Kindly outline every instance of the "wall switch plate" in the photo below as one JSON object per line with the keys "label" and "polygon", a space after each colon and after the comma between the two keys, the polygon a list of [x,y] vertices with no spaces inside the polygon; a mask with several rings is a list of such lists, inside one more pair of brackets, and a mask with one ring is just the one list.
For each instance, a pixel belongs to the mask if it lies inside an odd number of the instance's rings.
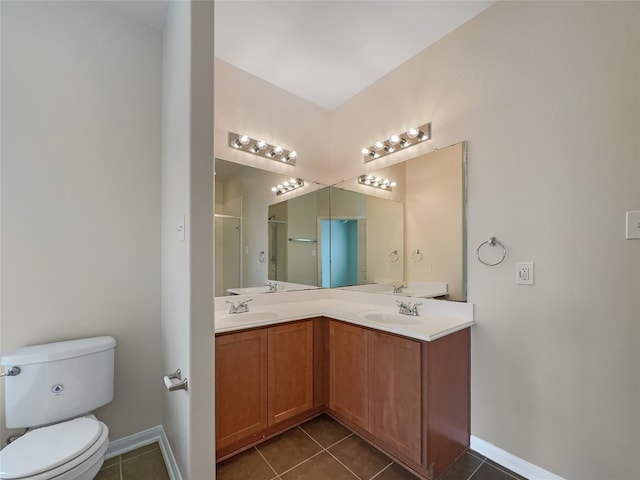
{"label": "wall switch plate", "polygon": [[429,274],[431,273],[431,267],[430,263],[425,263],[424,268],[424,273]]}
{"label": "wall switch plate", "polygon": [[534,285],[534,262],[518,262],[516,265],[516,284],[521,285]]}
{"label": "wall switch plate", "polygon": [[640,211],[627,211],[626,214],[626,239],[640,239]]}

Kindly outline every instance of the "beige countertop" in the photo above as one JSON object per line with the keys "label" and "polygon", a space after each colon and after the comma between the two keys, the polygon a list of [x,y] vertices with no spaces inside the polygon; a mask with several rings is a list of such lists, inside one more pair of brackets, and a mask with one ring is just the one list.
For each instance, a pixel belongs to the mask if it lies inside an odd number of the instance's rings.
{"label": "beige countertop", "polygon": [[[392,297],[384,294],[357,292],[343,290],[321,289],[297,292],[290,292],[274,294],[242,295],[215,298],[215,334],[271,325],[319,316],[323,316],[420,340],[431,341],[475,324],[473,317],[473,304],[438,300],[403,297]],[[418,316],[404,315],[399,314],[396,300],[414,304],[419,303]],[[230,314],[228,301],[237,304],[250,298],[249,312],[244,313]]]}

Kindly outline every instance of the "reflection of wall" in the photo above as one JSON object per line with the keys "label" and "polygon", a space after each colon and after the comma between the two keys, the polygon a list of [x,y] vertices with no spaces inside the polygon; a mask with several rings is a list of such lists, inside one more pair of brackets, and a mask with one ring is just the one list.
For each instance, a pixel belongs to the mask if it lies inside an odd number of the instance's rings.
{"label": "reflection of wall", "polygon": [[[366,237],[367,241],[366,249],[367,261],[367,283],[383,283],[396,280],[403,280],[403,263],[404,259],[403,234],[404,223],[403,218],[403,203],[396,202],[368,195],[366,199],[367,207]],[[390,252],[398,250],[398,258],[397,262],[391,262],[389,258]]]}
{"label": "reflection of wall", "polygon": [[[464,298],[463,271],[463,210],[464,183],[463,178],[463,144],[458,144],[406,162],[406,263],[407,273],[406,278],[410,280],[446,282],[448,286],[449,297],[455,299]],[[420,257],[411,254],[418,249],[422,252],[422,260],[415,262]]]}
{"label": "reflection of wall", "polygon": [[[316,285],[318,275],[317,252],[318,247],[317,216],[316,212],[317,206],[317,200],[315,191],[307,194],[288,200],[288,237],[287,278],[288,282],[312,285]],[[295,241],[290,239],[303,239],[316,240],[316,242]]]}

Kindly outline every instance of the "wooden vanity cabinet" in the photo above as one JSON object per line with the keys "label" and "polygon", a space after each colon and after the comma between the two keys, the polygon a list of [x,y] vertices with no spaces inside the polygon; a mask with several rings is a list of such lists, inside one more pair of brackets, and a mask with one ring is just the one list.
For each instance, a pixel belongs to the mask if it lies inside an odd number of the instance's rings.
{"label": "wooden vanity cabinet", "polygon": [[367,352],[368,348],[366,330],[357,326],[339,322],[331,321],[329,332],[329,370],[329,408],[343,419],[363,428],[367,428],[369,421],[368,374],[369,366],[367,358]]}
{"label": "wooden vanity cabinet", "polygon": [[267,329],[256,329],[216,337],[215,342],[216,420],[216,448],[220,449],[259,432],[267,428],[267,381],[268,365],[267,360],[268,334]]}
{"label": "wooden vanity cabinet", "polygon": [[430,479],[437,479],[469,445],[470,419],[470,329],[466,329],[430,342],[419,341],[396,335],[330,320],[330,396],[329,411],[338,419],[422,477]]}
{"label": "wooden vanity cabinet", "polygon": [[376,437],[392,452],[401,458],[422,464],[422,435],[421,342],[376,331],[367,331],[369,358],[369,422],[368,431]]}
{"label": "wooden vanity cabinet", "polygon": [[423,479],[435,480],[468,448],[470,428],[470,328],[461,330],[432,341],[421,341],[351,324],[320,317],[307,320],[224,334],[216,335],[216,454],[218,462],[325,411],[330,414]]}
{"label": "wooden vanity cabinet", "polygon": [[216,371],[216,451],[219,458],[225,457],[283,429],[314,412],[314,360],[314,320],[307,320],[268,327],[217,335],[215,339]]}
{"label": "wooden vanity cabinet", "polygon": [[276,326],[268,329],[268,424],[272,425],[287,419],[311,409],[313,405],[313,325],[312,321],[304,321]]}

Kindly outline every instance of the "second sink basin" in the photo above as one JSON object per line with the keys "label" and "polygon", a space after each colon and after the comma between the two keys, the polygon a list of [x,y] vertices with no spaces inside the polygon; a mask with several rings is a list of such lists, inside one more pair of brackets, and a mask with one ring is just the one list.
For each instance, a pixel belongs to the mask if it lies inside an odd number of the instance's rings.
{"label": "second sink basin", "polygon": [[386,313],[370,312],[362,315],[362,318],[365,320],[378,323],[397,324],[407,324],[414,323],[420,318],[415,316],[407,315],[396,313]]}

